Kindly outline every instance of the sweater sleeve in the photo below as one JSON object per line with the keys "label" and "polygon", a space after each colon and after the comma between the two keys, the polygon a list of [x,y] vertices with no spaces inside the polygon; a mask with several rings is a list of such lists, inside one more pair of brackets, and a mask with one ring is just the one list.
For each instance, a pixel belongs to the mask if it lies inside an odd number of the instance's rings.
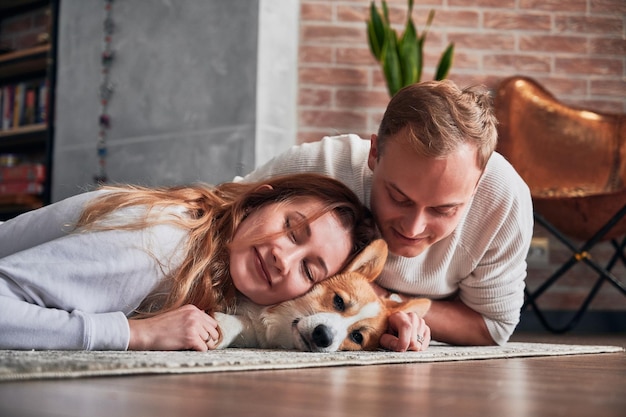
{"label": "sweater sleeve", "polygon": [[476,262],[471,273],[459,283],[461,300],[469,307],[482,314],[490,334],[495,342],[501,345],[506,343],[519,322],[521,309],[524,299],[524,289],[527,270],[526,258],[533,232],[533,207],[529,189],[518,175],[500,155],[494,154],[493,159],[474,199],[472,211],[462,232],[465,249]]}
{"label": "sweater sleeve", "polygon": [[354,134],[326,137],[317,142],[312,142],[294,146],[256,169],[244,177],[238,177],[234,180],[249,182],[258,181],[273,176],[290,174],[302,172],[313,172],[329,176],[341,181],[356,193],[364,204],[369,205],[370,188],[367,184],[372,174],[366,162],[370,147],[370,141],[365,140]]}
{"label": "sweater sleeve", "polygon": [[[139,231],[120,230],[71,233],[36,245],[0,259],[0,348],[25,349],[124,350],[129,346],[130,334],[127,318],[147,296],[159,288],[164,278],[179,261],[179,251],[187,235],[184,231],[171,225],[159,225]],[[119,216],[128,216],[127,212],[121,210]]]}
{"label": "sweater sleeve", "polygon": [[2,332],[0,336],[0,349],[57,349],[80,350],[126,350],[130,337],[128,321],[123,312],[117,312],[94,314],[90,314],[77,310],[70,312],[60,309],[47,308],[5,295],[7,288],[2,288],[0,298],[0,328]]}
{"label": "sweater sleeve", "polygon": [[94,191],[77,195],[39,209],[27,212],[0,224],[0,258],[57,238],[65,235],[70,231],[77,220],[86,202],[104,191]]}

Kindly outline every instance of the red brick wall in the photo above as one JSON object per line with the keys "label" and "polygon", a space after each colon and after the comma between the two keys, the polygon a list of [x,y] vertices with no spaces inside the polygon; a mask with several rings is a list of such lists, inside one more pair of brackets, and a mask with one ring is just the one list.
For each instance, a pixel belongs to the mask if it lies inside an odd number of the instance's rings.
{"label": "red brick wall", "polygon": [[[414,19],[419,32],[423,29],[429,10],[435,9],[436,15],[426,42],[426,56],[424,80],[431,79],[440,54],[449,42],[455,42],[455,57],[449,77],[461,86],[481,82],[493,90],[502,78],[514,75],[523,75],[535,78],[558,98],[571,105],[586,106],[601,111],[626,112],[626,0],[415,0]],[[298,140],[302,142],[317,140],[325,135],[352,132],[367,138],[375,132],[389,97],[381,72],[369,51],[364,24],[368,14],[369,0],[301,0],[301,20],[299,62]],[[539,304],[554,309],[576,309],[596,278],[596,274],[583,264],[578,264]],[[529,268],[528,285],[535,288],[570,255],[566,248],[556,240],[550,239],[550,261],[549,265]],[[606,283],[590,308],[604,310],[626,310],[626,298]],[[388,0],[391,18],[401,31],[406,15],[406,0]],[[592,254],[604,265],[612,253],[610,244],[604,243]],[[626,269],[619,263],[616,273],[626,285]],[[536,228],[536,236],[546,235],[542,229]]]}
{"label": "red brick wall", "polygon": [[[416,0],[413,15],[419,32],[423,29],[429,10],[434,9],[436,13],[426,44],[425,80],[431,79],[440,54],[449,42],[455,42],[455,57],[449,77],[462,86],[473,83],[482,83],[494,89],[502,78],[519,74],[534,77],[562,101],[603,111],[626,112],[626,42],[625,38],[626,4],[625,0]],[[316,140],[327,134],[354,132],[366,137],[375,132],[388,98],[381,71],[369,52],[364,24],[368,15],[369,0],[301,0],[301,20],[299,62],[299,141]],[[406,14],[407,0],[388,0],[391,18],[401,31]]]}

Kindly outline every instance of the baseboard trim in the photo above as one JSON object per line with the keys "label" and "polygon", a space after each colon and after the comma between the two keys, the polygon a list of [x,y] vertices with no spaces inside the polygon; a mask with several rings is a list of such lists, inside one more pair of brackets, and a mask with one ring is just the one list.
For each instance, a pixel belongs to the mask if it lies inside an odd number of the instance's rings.
{"label": "baseboard trim", "polygon": [[[587,311],[582,317],[577,325],[568,333],[572,334],[583,333],[587,334],[592,333],[626,333],[626,311]],[[534,311],[530,308],[522,313],[520,322],[515,330],[519,331],[538,332],[547,331],[538,319]],[[542,311],[543,315],[552,326],[557,327],[564,326],[576,312],[572,311],[551,310],[549,311]]]}

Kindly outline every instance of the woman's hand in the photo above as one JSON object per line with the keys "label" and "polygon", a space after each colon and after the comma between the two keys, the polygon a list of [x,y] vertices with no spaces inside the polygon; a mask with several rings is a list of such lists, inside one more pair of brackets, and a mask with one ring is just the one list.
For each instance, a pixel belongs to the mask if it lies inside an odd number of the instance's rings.
{"label": "woman's hand", "polygon": [[177,309],[145,319],[129,319],[130,335],[129,350],[188,350],[205,351],[215,348],[219,335],[217,321],[208,314],[193,305],[186,305]]}
{"label": "woman's hand", "polygon": [[401,352],[409,350],[412,351],[423,351],[427,349],[431,340],[431,335],[430,328],[422,318],[413,312],[398,311],[390,315],[388,321],[389,328],[387,333],[381,335],[380,344],[383,348],[394,351]]}

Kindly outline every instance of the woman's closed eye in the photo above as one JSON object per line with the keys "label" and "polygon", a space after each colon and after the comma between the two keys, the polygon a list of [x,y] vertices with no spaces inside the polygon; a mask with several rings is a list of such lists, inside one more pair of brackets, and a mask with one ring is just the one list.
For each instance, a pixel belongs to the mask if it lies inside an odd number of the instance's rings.
{"label": "woman's closed eye", "polygon": [[[297,245],[303,243],[308,235],[306,231],[308,226],[304,225],[295,229],[292,226],[290,217],[286,215],[285,222],[285,228],[292,242]],[[301,270],[303,275],[306,279],[312,283],[316,282],[315,276],[313,272],[311,267],[310,262],[305,259],[301,262]]]}
{"label": "woman's closed eye", "polygon": [[315,277],[309,264],[305,259],[301,264],[302,264],[302,271],[304,275],[311,283],[315,283],[316,282]]}
{"label": "woman's closed eye", "polygon": [[286,232],[289,236],[293,243],[297,243],[297,238],[295,233],[292,227],[291,226],[291,221],[289,217],[286,217],[285,220],[285,228]]}
{"label": "woman's closed eye", "polygon": [[305,240],[310,234],[308,226],[303,219],[298,221],[295,227],[293,226],[291,217],[286,215],[285,220],[285,225],[284,225],[286,233],[288,234],[293,243],[298,244],[302,244]]}

